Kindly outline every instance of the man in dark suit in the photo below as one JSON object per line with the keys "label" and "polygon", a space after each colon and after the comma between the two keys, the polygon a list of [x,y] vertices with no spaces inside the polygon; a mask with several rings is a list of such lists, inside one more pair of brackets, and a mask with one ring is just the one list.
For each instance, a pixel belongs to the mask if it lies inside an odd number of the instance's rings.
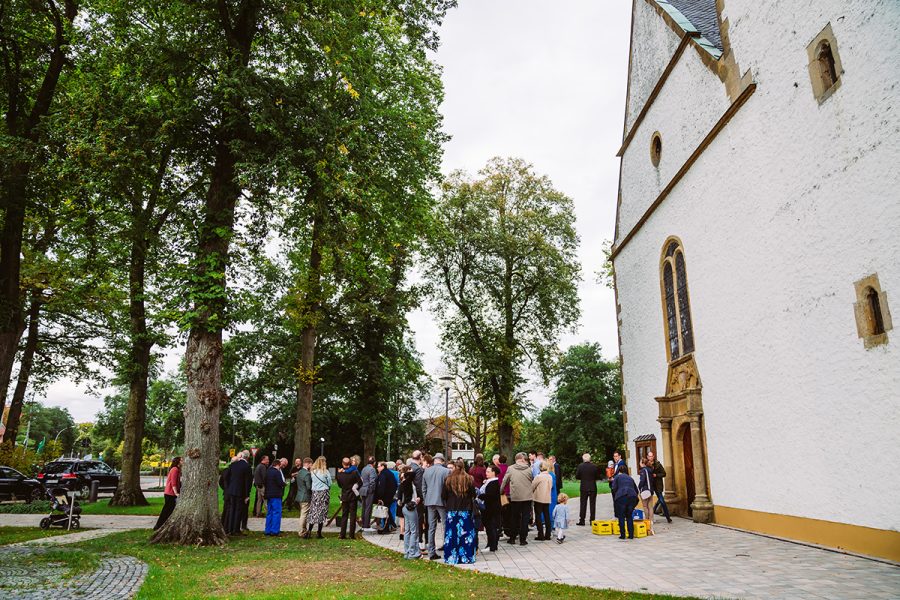
{"label": "man in dark suit", "polygon": [[585,520],[588,504],[590,507],[590,518],[592,522],[595,519],[598,471],[597,467],[591,462],[591,457],[586,452],[583,456],[583,462],[576,468],[576,479],[580,481],[580,518],[576,525],[585,526]]}
{"label": "man in dark suit", "polygon": [[229,502],[229,508],[227,522],[225,529],[229,535],[242,535],[241,528],[244,514],[248,506],[253,477],[251,468],[248,462],[249,451],[244,450],[229,468],[230,474],[225,492]]}
{"label": "man in dark suit", "polygon": [[340,539],[346,539],[348,520],[350,524],[350,539],[355,538],[356,526],[356,519],[359,489],[362,485],[362,480],[358,468],[351,468],[351,460],[346,457],[342,459],[342,470],[336,474],[336,479],[341,491],[341,522]]}

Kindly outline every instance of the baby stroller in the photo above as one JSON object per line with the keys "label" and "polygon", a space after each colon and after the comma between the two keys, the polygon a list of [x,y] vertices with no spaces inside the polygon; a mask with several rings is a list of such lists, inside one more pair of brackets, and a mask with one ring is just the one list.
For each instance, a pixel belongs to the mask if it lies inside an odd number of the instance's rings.
{"label": "baby stroller", "polygon": [[52,504],[51,513],[40,521],[40,528],[45,530],[53,526],[58,526],[63,528],[67,528],[69,524],[69,516],[71,510],[71,529],[80,529],[80,516],[82,509],[77,501],[73,499],[71,505],[67,493],[67,489],[60,487],[55,487],[47,492]]}

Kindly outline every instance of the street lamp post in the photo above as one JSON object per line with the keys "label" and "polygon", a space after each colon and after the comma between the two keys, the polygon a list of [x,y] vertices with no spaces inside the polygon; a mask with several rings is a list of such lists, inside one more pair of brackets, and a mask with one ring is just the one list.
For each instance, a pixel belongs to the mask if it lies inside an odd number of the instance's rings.
{"label": "street lamp post", "polygon": [[232,436],[231,447],[234,448],[235,444],[235,440],[236,420],[236,415],[232,415],[233,421],[233,425]]}
{"label": "street lamp post", "polygon": [[450,384],[453,380],[453,378],[449,376],[444,376],[439,378],[443,383],[445,391],[445,420],[444,424],[445,432],[445,439],[444,448],[445,456],[448,461],[451,458],[450,447],[450,434],[449,411],[449,398]]}
{"label": "street lamp post", "polygon": [[59,431],[56,435],[54,439],[54,442],[58,441],[58,439],[61,433],[73,427],[74,426],[67,426]]}
{"label": "street lamp post", "polygon": [[325,441],[324,437],[321,437],[320,440],[320,456],[324,456],[324,441]]}

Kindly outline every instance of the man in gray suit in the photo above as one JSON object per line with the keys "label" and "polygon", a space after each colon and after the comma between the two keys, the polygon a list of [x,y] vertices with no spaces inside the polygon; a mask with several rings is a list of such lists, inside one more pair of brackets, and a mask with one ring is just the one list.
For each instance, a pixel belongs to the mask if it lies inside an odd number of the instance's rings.
{"label": "man in gray suit", "polygon": [[368,456],[367,465],[362,469],[361,474],[362,484],[359,491],[362,499],[363,510],[362,521],[362,530],[369,532],[376,531],[371,526],[371,516],[375,495],[375,481],[377,477],[377,472],[375,468],[375,456]]}
{"label": "man in gray suit", "polygon": [[429,530],[428,535],[428,553],[431,560],[439,559],[435,543],[435,537],[438,518],[446,526],[446,510],[443,502],[442,493],[445,481],[449,474],[449,470],[444,465],[444,456],[440,453],[436,453],[433,458],[434,465],[426,469],[423,474],[423,490],[424,502],[428,515]]}

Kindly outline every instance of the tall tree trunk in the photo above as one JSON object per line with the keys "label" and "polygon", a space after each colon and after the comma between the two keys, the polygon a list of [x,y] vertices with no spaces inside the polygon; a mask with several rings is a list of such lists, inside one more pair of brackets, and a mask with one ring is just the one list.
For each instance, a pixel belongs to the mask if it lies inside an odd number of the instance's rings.
{"label": "tall tree trunk", "polygon": [[133,213],[132,235],[129,270],[129,286],[130,348],[128,360],[129,376],[129,398],[126,410],[121,474],[118,485],[109,506],[126,506],[149,505],[140,488],[140,470],[148,385],[149,367],[153,342],[148,334],[146,325],[145,284],[146,253],[147,247],[145,225],[146,220]]}
{"label": "tall tree trunk", "polygon": [[17,437],[24,400],[33,364],[33,359],[38,343],[39,326],[42,290],[33,290],[28,313],[28,331],[25,346],[22,353],[19,372],[8,416],[5,439],[14,441]]}
{"label": "tall tree trunk", "polygon": [[[4,210],[2,231],[0,235],[0,401],[0,415],[2,415],[19,341],[23,330],[20,286],[21,254],[27,199],[27,184],[32,164],[27,160],[20,160],[13,163],[0,181],[0,205]],[[5,116],[8,136],[19,140],[23,147],[29,148],[38,143],[40,134],[39,122],[49,113],[66,57],[65,53],[69,46],[65,29],[74,22],[78,8],[75,0],[64,0],[62,7],[52,0],[48,4],[53,34],[47,67],[30,110],[26,116],[24,107],[10,105]],[[22,82],[16,75],[3,84],[14,97],[26,91],[19,88]],[[29,10],[46,10],[37,4]],[[17,421],[12,424],[17,427]]]}
{"label": "tall tree trunk", "polygon": [[222,318],[227,307],[225,274],[227,270],[228,250],[234,226],[235,209],[240,190],[236,182],[236,159],[230,147],[230,139],[218,142],[197,254],[197,281],[205,295],[195,306],[198,316],[189,333],[185,355],[187,382],[185,416],[185,452],[181,492],[173,514],[151,538],[151,542],[171,542],[187,545],[223,545],[227,540],[218,511],[218,466],[220,450],[219,435],[220,413],[227,406],[228,397],[222,386]]}
{"label": "tall tree trunk", "polygon": [[363,447],[363,462],[367,461],[369,456],[375,456],[376,446],[376,433],[374,428],[370,427],[364,430],[362,435]]}
{"label": "tall tree trunk", "polygon": [[504,419],[501,419],[498,424],[498,440],[501,453],[506,455],[511,463],[513,461],[514,451],[514,426],[509,422]]}
{"label": "tall tree trunk", "polygon": [[[4,177],[2,203],[4,208],[3,225],[0,240],[0,401],[0,416],[4,410],[16,355],[23,329],[22,304],[20,284],[21,257],[25,209],[26,180],[30,169],[28,163],[16,162]],[[21,407],[14,420],[12,406],[6,422],[7,431],[3,439],[15,441],[15,437],[9,432],[11,424],[14,431],[18,428],[18,417]]]}
{"label": "tall tree trunk", "polygon": [[321,308],[321,227],[320,217],[317,213],[313,221],[307,287],[306,315],[307,323],[301,333],[301,343],[294,432],[294,458],[311,456],[311,428],[313,393],[315,382],[315,351],[317,340],[317,325]]}
{"label": "tall tree trunk", "polygon": [[[224,104],[228,116],[216,132],[215,158],[205,201],[204,216],[200,231],[194,287],[198,292],[194,308],[196,314],[188,338],[185,357],[187,381],[185,416],[185,454],[181,493],[174,512],[166,522],[151,538],[151,542],[173,542],[185,545],[223,545],[227,540],[218,512],[218,474],[220,413],[228,405],[228,397],[222,386],[222,334],[228,305],[226,280],[229,246],[234,231],[235,209],[242,190],[238,182],[233,142],[246,140],[251,130],[248,108],[237,90],[230,90]],[[239,74],[247,67],[259,20],[260,0],[242,0],[237,17],[232,19],[228,2],[219,2],[219,24],[229,46],[224,66],[230,76]]]}

